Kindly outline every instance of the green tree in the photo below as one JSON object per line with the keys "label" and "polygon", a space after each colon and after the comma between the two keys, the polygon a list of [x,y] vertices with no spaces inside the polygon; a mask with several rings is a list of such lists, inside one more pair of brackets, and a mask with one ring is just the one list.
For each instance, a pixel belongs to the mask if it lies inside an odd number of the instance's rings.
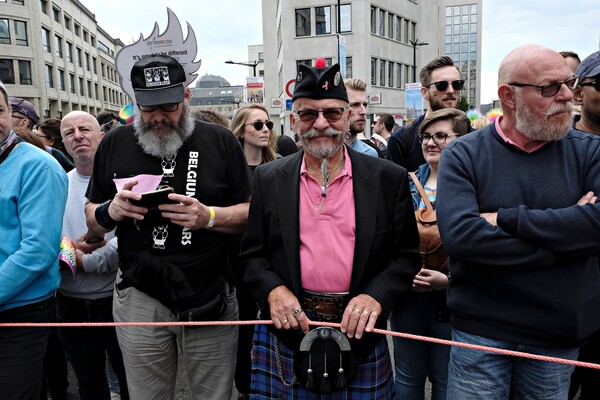
{"label": "green tree", "polygon": [[464,96],[461,96],[458,105],[458,109],[459,109],[464,112],[466,112],[469,108],[469,104],[467,100]]}

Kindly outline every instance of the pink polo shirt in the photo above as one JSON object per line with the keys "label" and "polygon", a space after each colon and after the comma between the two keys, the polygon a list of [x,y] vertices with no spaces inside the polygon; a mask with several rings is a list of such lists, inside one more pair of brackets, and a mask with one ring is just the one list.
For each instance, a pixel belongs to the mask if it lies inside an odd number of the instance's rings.
{"label": "pink polo shirt", "polygon": [[345,162],[340,174],[327,186],[326,198],[322,198],[322,189],[318,182],[308,174],[304,159],[300,171],[299,215],[300,221],[300,258],[302,287],[306,290],[331,293],[341,293],[349,291],[353,263],[356,234],[355,209],[353,190],[351,161],[344,146]]}
{"label": "pink polo shirt", "polygon": [[531,153],[543,147],[547,142],[541,142],[540,144],[533,148],[529,150],[527,150],[522,147],[513,141],[505,135],[500,126],[500,120],[504,117],[502,116],[498,116],[495,121],[495,126],[496,130],[501,138],[507,143],[525,152],[530,153]]}

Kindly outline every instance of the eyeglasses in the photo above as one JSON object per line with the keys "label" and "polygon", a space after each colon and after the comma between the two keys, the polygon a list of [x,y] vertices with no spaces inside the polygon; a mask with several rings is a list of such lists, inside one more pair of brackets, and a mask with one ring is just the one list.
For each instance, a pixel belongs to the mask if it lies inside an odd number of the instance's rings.
{"label": "eyeglasses", "polygon": [[319,113],[322,113],[324,118],[329,122],[335,122],[340,120],[347,108],[340,107],[338,108],[328,108],[321,110],[306,109],[294,112],[299,118],[303,122],[311,124],[317,120]]}
{"label": "eyeglasses", "polygon": [[574,89],[577,79],[578,78],[574,77],[570,79],[562,82],[553,83],[546,85],[539,85],[519,83],[508,83],[512,86],[523,87],[533,87],[541,90],[541,97],[551,97],[556,95],[559,91],[562,85],[565,84],[570,90]]}
{"label": "eyeglasses", "polygon": [[597,81],[591,81],[587,82],[579,83],[576,85],[577,87],[582,86],[589,86],[593,87],[596,91],[600,91],[600,80],[595,80]]}
{"label": "eyeglasses", "polygon": [[137,105],[140,110],[144,112],[153,112],[158,108],[159,108],[164,112],[172,112],[176,111],[181,103],[167,103],[169,104],[164,104],[149,106],[142,106],[138,104]]}
{"label": "eyeglasses", "polygon": [[255,130],[260,131],[262,130],[264,125],[266,125],[267,129],[271,130],[272,129],[274,125],[272,121],[268,120],[264,122],[260,121],[258,121],[251,123],[245,124],[245,126],[250,125],[252,125],[253,126]]}
{"label": "eyeglasses", "polygon": [[453,90],[458,91],[463,89],[465,81],[463,80],[455,80],[450,82],[446,81],[439,81],[431,83],[426,87],[428,87],[435,84],[436,90],[441,91],[446,91],[449,85],[452,85]]}
{"label": "eyeglasses", "polygon": [[[428,143],[431,139],[433,139],[434,143],[439,145],[445,143],[447,139],[450,135],[445,133],[439,132],[432,135],[430,134],[419,134],[418,137],[419,143],[424,144]],[[451,136],[455,136],[457,135],[453,135]]]}

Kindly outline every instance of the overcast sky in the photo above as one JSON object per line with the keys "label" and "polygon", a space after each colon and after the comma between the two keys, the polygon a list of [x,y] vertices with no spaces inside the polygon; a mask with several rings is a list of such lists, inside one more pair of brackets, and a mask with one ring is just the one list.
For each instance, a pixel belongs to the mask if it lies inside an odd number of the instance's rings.
{"label": "overcast sky", "polygon": [[[193,2],[189,0],[147,0],[143,2],[116,0],[80,0],[95,15],[99,25],[113,37],[119,37],[126,45],[139,38],[140,33],[146,36],[152,32],[154,22],[158,22],[161,32],[167,27],[167,5],[175,12],[185,30],[186,22],[193,27],[198,43],[198,57],[203,61],[198,76],[206,74],[221,75],[233,85],[244,83],[248,72],[247,67],[223,64],[227,60],[248,62],[247,45],[262,44],[261,0],[214,0]],[[481,93],[481,103],[487,103],[496,98],[497,69],[500,62],[509,51],[522,44],[539,44],[558,50],[569,50],[577,52],[582,59],[593,52],[599,50],[600,26],[598,19],[600,8],[598,0],[484,0],[483,5]]]}

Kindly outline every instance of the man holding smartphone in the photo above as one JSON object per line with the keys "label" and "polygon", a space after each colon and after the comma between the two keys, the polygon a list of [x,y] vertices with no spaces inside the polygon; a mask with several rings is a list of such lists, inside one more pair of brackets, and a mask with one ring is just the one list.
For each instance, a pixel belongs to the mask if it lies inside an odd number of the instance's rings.
{"label": "man holding smartphone", "polygon": [[[58,322],[113,322],[112,312],[113,290],[118,265],[117,242],[114,231],[94,236],[87,229],[84,210],[86,200],[85,195],[93,169],[95,153],[101,140],[104,135],[95,117],[83,111],[72,111],[61,120],[61,133],[67,152],[73,157],[75,169],[68,173],[69,185],[66,207],[63,219],[63,235],[74,241],[76,255],[75,274],[67,267],[61,267],[61,283],[56,296]],[[82,400],[98,398],[99,394],[106,398],[110,396],[105,371],[107,353],[119,381],[121,399],[129,399],[122,356],[119,347],[114,327],[100,327],[76,328],[60,327],[57,332],[63,347],[69,355],[78,383],[78,391]]]}
{"label": "man holding smartphone", "polygon": [[[185,87],[186,72],[176,59],[168,56],[157,55],[144,58],[134,64],[130,76],[137,106],[133,124],[117,128],[108,133],[99,146],[87,195],[86,215],[88,225],[92,231],[106,232],[115,228],[119,243],[120,271],[116,287],[113,313],[116,321],[231,320],[238,320],[238,309],[229,261],[229,234],[242,232],[246,224],[251,190],[246,162],[241,146],[232,133],[223,127],[194,120],[189,110],[190,90]],[[123,352],[131,399],[173,398],[180,350],[192,392],[213,399],[231,399],[238,330],[236,325],[195,328],[178,326],[160,327],[117,327],[117,335]],[[155,210],[132,203],[143,198],[135,189],[138,174],[163,175],[159,187],[170,186],[175,191],[167,197],[177,204],[162,204]],[[130,178],[119,191],[112,180],[118,178]]]}

